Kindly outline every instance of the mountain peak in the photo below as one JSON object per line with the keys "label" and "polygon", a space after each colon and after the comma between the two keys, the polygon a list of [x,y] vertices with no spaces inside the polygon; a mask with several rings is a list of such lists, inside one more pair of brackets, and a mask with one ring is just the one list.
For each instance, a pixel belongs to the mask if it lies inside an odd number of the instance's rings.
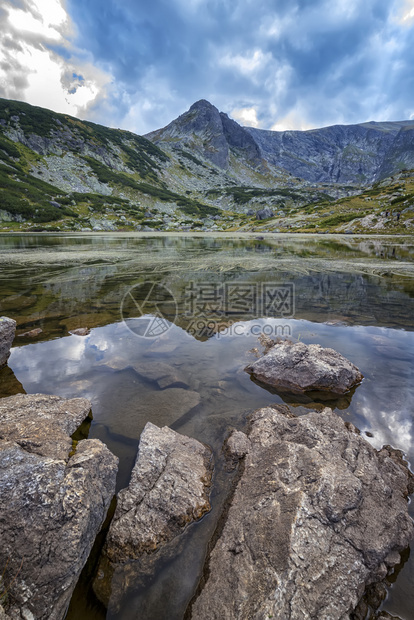
{"label": "mountain peak", "polygon": [[198,110],[210,110],[212,109],[218,111],[216,107],[208,101],[204,99],[201,99],[191,105],[189,111]]}

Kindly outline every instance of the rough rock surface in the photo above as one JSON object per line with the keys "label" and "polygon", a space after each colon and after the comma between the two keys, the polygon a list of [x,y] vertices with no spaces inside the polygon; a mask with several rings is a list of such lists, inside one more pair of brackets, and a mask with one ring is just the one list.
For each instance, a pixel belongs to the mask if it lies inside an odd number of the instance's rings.
{"label": "rough rock surface", "polygon": [[413,143],[414,121],[390,122],[371,122],[354,125],[337,125],[309,131],[293,131],[279,132],[246,127],[245,129],[253,138],[260,150],[261,156],[271,164],[280,166],[295,176],[311,181],[343,183],[356,180],[360,183],[374,181],[395,173],[399,163],[408,169],[412,168],[414,160]]}
{"label": "rough rock surface", "polygon": [[339,353],[330,348],[324,348],[316,344],[307,345],[301,342],[293,343],[286,340],[274,345],[268,352],[245,369],[256,379],[263,383],[281,391],[300,393],[311,391],[328,392],[334,394],[344,394],[362,381],[363,376],[357,367]]}
{"label": "rough rock surface", "polygon": [[329,408],[297,418],[284,405],[259,410],[252,415],[249,433],[250,448],[221,533],[209,558],[204,587],[192,606],[191,617],[198,620],[248,620],[270,618],[281,620],[348,620],[367,585],[383,579],[388,569],[399,562],[399,553],[409,544],[414,532],[413,523],[408,514],[406,497],[413,489],[413,478],[399,452],[385,447],[379,453],[367,443],[353,426],[346,423]]}
{"label": "rough rock surface", "polygon": [[90,329],[86,327],[80,327],[82,328],[77,328],[69,331],[70,334],[73,335],[82,336],[86,336],[90,334]]}
{"label": "rough rock surface", "polygon": [[250,443],[249,439],[246,434],[238,430],[234,430],[227,439],[225,443],[225,453],[228,460],[232,461],[234,465],[248,453],[250,449]]}
{"label": "rough rock surface", "polygon": [[268,207],[266,207],[262,209],[257,211],[256,216],[257,219],[262,220],[273,217],[274,216],[274,212]]}
{"label": "rough rock surface", "polygon": [[83,440],[78,443],[74,454],[70,456],[72,441],[70,436],[90,412],[90,402],[80,398],[68,400],[48,395],[18,395],[0,400],[0,566],[7,566],[4,582],[9,591],[10,607],[7,611],[11,618],[30,618],[56,620],[63,618],[73,590],[104,519],[115,490],[117,460],[99,440]]}
{"label": "rough rock surface", "polygon": [[15,336],[16,328],[16,321],[7,317],[2,316],[0,319],[0,367],[5,365],[10,355],[10,350]]}
{"label": "rough rock surface", "polygon": [[2,606],[0,604],[0,620],[7,620],[8,617],[5,612]]}
{"label": "rough rock surface", "polygon": [[167,427],[159,428],[151,423],[147,423],[141,436],[137,458],[128,487],[119,493],[116,511],[107,537],[106,553],[111,561],[120,562],[138,558],[143,554],[154,551],[163,544],[171,540],[189,523],[198,519],[210,510],[209,495],[212,472],[212,457],[210,449],[196,440],[179,434]]}

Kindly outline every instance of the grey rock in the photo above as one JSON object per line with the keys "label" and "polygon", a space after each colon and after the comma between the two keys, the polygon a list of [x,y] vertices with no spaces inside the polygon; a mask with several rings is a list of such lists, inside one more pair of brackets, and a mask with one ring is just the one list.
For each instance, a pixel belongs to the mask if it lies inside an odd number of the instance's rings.
{"label": "grey rock", "polygon": [[2,606],[0,604],[0,620],[7,620],[9,617],[5,612]]}
{"label": "grey rock", "polygon": [[251,167],[256,167],[261,164],[261,155],[258,145],[249,133],[242,127],[206,100],[200,100],[193,104],[190,109],[164,128],[147,134],[147,138],[156,143],[169,142],[174,142],[176,148],[182,148],[185,154],[190,151],[204,158],[225,171],[229,167],[230,153],[233,152]]}
{"label": "grey rock", "polygon": [[312,182],[359,183],[369,183],[399,171],[399,167],[403,164],[408,168],[414,167],[414,143],[413,139],[414,121],[400,122],[370,122],[357,125],[342,126],[338,125],[309,131],[294,131],[278,132],[245,127],[257,144],[262,158],[272,164],[283,168],[295,176]]}
{"label": "grey rock", "polygon": [[346,393],[362,381],[363,376],[357,367],[339,353],[330,348],[324,348],[316,344],[307,345],[301,342],[293,343],[286,340],[272,346],[268,352],[245,369],[256,379],[262,383],[278,390],[286,392],[300,393],[314,391],[329,393],[336,395]]}
{"label": "grey rock", "polygon": [[105,551],[111,561],[122,562],[153,552],[182,532],[186,525],[200,518],[210,510],[209,495],[212,473],[211,450],[196,440],[179,434],[167,427],[159,428],[148,421],[141,436],[137,458],[128,488],[119,492],[116,511],[107,536]]}
{"label": "grey rock", "polygon": [[1,424],[0,441],[11,441],[16,443],[26,451],[42,456],[46,456],[58,460],[65,460],[72,447],[71,436],[91,412],[91,404],[87,399],[79,398],[68,400],[57,396],[40,394],[27,395],[22,393],[6,398],[0,399],[0,418]]}
{"label": "grey rock", "polygon": [[112,221],[104,219],[99,219],[92,217],[90,219],[90,224],[92,228],[92,230],[96,232],[103,231],[115,231],[118,229],[117,228],[116,224]]}
{"label": "grey rock", "polygon": [[17,335],[19,337],[34,338],[44,331],[40,328],[35,328],[31,330]]}
{"label": "grey rock", "polygon": [[73,335],[81,336],[85,336],[90,334],[90,329],[86,327],[82,327],[84,328],[77,328],[69,331],[70,334]]}
{"label": "grey rock", "polygon": [[399,560],[399,553],[407,547],[414,533],[414,527],[407,508],[407,495],[413,491],[413,477],[399,453],[388,447],[376,452],[354,429],[328,408],[296,418],[284,405],[260,409],[252,415],[248,434],[250,448],[221,533],[210,555],[205,572],[206,582],[198,597],[192,604],[190,616],[198,620],[247,620],[269,618],[280,620],[326,619],[349,620],[367,585],[382,581],[388,572]]}
{"label": "grey rock", "polygon": [[256,216],[257,219],[262,220],[270,218],[274,216],[274,214],[272,210],[268,207],[264,207],[266,208],[257,211]]}
{"label": "grey rock", "polygon": [[225,448],[226,456],[234,462],[236,462],[243,458],[250,450],[251,446],[250,441],[246,434],[240,431],[234,430],[227,439],[225,443]]}
{"label": "grey rock", "polygon": [[64,618],[73,590],[105,518],[109,504],[114,494],[117,469],[117,460],[99,440],[84,440],[79,442],[73,452],[71,435],[90,412],[90,402],[85,399],[62,399],[55,395],[19,395],[0,400],[0,537],[2,542],[0,550],[0,566],[7,566],[3,582],[8,589],[10,605],[8,612],[12,619],[29,618],[59,620]]}
{"label": "grey rock", "polygon": [[236,151],[238,155],[242,157],[252,166],[259,166],[261,162],[261,154],[258,145],[250,134],[234,120],[229,118],[227,114],[223,113],[220,113],[223,128],[223,132],[230,150]]}
{"label": "grey rock", "polygon": [[0,367],[4,366],[7,362],[10,355],[10,350],[15,336],[16,328],[16,321],[7,317],[2,316],[0,319]]}
{"label": "grey rock", "polygon": [[200,100],[192,105],[190,109],[164,128],[151,133],[144,136],[156,143],[165,140],[173,140],[177,145],[193,152],[200,155],[222,169],[227,169],[229,162],[229,147],[223,129],[222,119],[217,108],[205,100]]}

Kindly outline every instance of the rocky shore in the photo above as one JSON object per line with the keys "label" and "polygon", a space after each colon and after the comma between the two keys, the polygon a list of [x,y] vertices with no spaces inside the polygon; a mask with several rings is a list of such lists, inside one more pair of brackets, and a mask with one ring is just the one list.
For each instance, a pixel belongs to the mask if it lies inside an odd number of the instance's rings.
{"label": "rocky shore", "polygon": [[[414,490],[414,478],[401,452],[387,445],[376,451],[351,424],[324,405],[297,417],[287,405],[272,405],[249,414],[247,428],[230,430],[220,454],[193,438],[147,422],[141,434],[136,459],[128,485],[118,493],[116,507],[93,576],[94,593],[115,618],[123,598],[140,579],[153,577],[158,561],[174,558],[184,543],[186,531],[198,526],[213,504],[214,459],[218,459],[233,482],[206,551],[203,575],[186,612],[186,620],[247,620],[271,618],[279,620],[364,620],[369,612],[376,620],[391,618],[385,611],[375,614],[385,590],[383,580],[397,566],[414,535],[414,524],[408,513],[408,497]],[[74,433],[91,415],[91,402],[82,398],[67,399],[44,394],[18,394],[0,400],[0,620],[63,620],[74,589],[114,497],[118,460],[98,439],[73,440]],[[262,385],[283,392],[345,396],[362,382],[363,375],[355,365],[334,350],[301,343],[264,341],[264,355],[245,369]],[[154,381],[172,398],[161,405],[173,407],[186,392],[199,403],[199,395],[186,389],[185,377],[161,362],[135,368],[139,374]],[[6,364],[15,329],[14,321],[1,317],[0,328],[1,351]],[[128,427],[146,414],[143,404],[131,412]]]}

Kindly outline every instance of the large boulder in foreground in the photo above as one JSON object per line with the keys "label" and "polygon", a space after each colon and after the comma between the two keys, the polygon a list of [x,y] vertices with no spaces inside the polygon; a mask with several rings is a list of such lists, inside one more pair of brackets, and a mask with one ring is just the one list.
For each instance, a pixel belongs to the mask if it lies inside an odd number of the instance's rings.
{"label": "large boulder in foreground", "polygon": [[2,316],[0,319],[0,368],[5,365],[10,355],[10,350],[15,336],[16,328],[16,322],[12,319]]}
{"label": "large boulder in foreground", "polygon": [[302,393],[311,391],[328,392],[334,395],[344,394],[362,381],[363,376],[357,367],[339,353],[330,348],[324,348],[317,344],[307,345],[301,342],[294,343],[286,340],[275,344],[263,356],[245,368],[255,379],[266,385],[282,392]]}
{"label": "large boulder in foreground", "polygon": [[[198,620],[247,620],[269,618],[280,620],[328,619],[349,620],[367,585],[382,580],[389,569],[399,562],[401,551],[407,547],[414,533],[413,523],[407,511],[407,495],[413,491],[412,476],[398,451],[386,447],[378,452],[361,437],[353,426],[345,422],[328,408],[297,418],[284,405],[259,410],[252,416],[248,439],[241,452],[247,452],[241,474],[221,533],[211,554],[205,571],[206,583],[191,608],[191,617]],[[240,438],[228,443],[227,450],[236,445],[240,457]]]}
{"label": "large boulder in foreground", "polygon": [[129,486],[125,489],[119,492],[116,511],[108,533],[105,550],[108,557],[112,562],[124,562],[152,552],[171,540],[184,529],[187,524],[199,519],[210,510],[209,497],[212,473],[212,454],[210,449],[196,440],[179,434],[167,427],[159,428],[148,421],[141,435],[136,463],[133,469]]}
{"label": "large boulder in foreground", "polygon": [[74,447],[70,437],[89,414],[91,406],[89,400],[78,398],[69,400],[49,395],[19,395],[0,399],[0,567],[6,568],[3,580],[7,593],[8,615],[12,618],[35,618],[39,620],[59,620],[64,617],[75,585],[105,518],[109,504],[114,494],[118,459],[98,440],[82,440]]}

